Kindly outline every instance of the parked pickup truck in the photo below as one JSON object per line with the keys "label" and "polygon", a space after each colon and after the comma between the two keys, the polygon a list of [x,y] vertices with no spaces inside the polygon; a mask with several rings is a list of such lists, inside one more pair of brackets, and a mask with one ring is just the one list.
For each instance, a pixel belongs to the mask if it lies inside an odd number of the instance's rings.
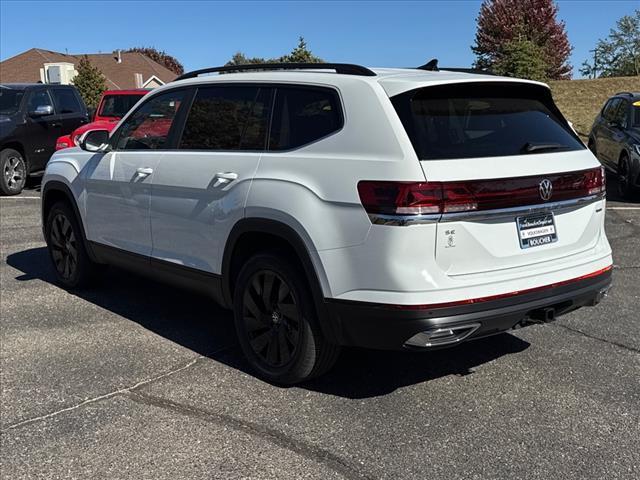
{"label": "parked pickup truck", "polygon": [[54,150],[56,140],[62,134],[68,134],[89,121],[87,110],[78,92],[73,86],[65,85],[35,84],[0,84],[0,195],[15,195],[20,193],[24,187],[28,176],[37,172],[43,171]]}
{"label": "parked pickup truck", "polygon": [[59,137],[55,147],[56,151],[62,149],[77,146],[81,135],[90,130],[106,130],[110,131],[116,126],[119,121],[149,90],[147,89],[137,89],[133,90],[108,90],[103,93],[91,123],[86,124],[79,127],[69,134]]}

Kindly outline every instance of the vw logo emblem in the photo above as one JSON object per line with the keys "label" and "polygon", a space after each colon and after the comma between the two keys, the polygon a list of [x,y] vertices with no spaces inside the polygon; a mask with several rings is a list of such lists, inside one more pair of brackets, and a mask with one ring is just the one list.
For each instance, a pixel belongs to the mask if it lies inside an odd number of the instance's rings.
{"label": "vw logo emblem", "polygon": [[548,201],[552,196],[553,190],[553,186],[551,181],[547,179],[544,179],[540,182],[539,187],[539,192],[540,196],[543,200]]}

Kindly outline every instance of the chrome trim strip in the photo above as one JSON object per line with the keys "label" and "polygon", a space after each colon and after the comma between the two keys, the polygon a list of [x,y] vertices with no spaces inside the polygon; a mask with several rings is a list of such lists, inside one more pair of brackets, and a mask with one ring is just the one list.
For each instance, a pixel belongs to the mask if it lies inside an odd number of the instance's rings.
{"label": "chrome trim strip", "polygon": [[454,213],[418,215],[401,215],[369,214],[369,218],[373,225],[406,226],[428,224],[443,222],[470,221],[478,221],[503,218],[554,211],[554,212],[566,210],[584,206],[605,199],[605,193],[600,193],[594,195],[573,199],[542,204],[530,205],[500,209]]}
{"label": "chrome trim strip", "polygon": [[433,224],[438,222],[442,216],[441,214],[418,215],[396,215],[374,214],[369,214],[369,218],[372,224],[376,225],[397,226],[404,226],[428,224]]}
{"label": "chrome trim strip", "polygon": [[600,193],[591,196],[542,204],[531,205],[492,210],[452,213],[444,213],[439,222],[468,221],[476,221],[509,217],[555,211],[553,212],[561,211],[584,206],[604,199],[605,193]]}

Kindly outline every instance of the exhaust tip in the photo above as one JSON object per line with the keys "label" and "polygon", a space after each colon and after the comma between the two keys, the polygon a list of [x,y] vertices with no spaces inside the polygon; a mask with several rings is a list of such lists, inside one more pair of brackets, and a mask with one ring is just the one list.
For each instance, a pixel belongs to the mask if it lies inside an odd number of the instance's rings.
{"label": "exhaust tip", "polygon": [[461,342],[475,332],[482,325],[479,323],[471,323],[469,324],[458,325],[452,326],[435,328],[418,333],[405,342],[405,346],[412,347],[426,348],[440,346],[449,345]]}

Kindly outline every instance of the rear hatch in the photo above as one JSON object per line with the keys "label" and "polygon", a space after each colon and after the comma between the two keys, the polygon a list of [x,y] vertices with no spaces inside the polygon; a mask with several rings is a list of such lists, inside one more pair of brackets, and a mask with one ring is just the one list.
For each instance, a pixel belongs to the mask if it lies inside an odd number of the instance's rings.
{"label": "rear hatch", "polygon": [[604,194],[604,175],[599,163],[585,147],[554,104],[548,88],[537,84],[492,81],[463,83],[419,88],[391,98],[419,158],[427,181],[425,187],[433,188],[440,199],[435,258],[439,266],[450,276],[478,274],[527,266],[573,256],[593,248],[599,239],[602,223],[602,198]]}

